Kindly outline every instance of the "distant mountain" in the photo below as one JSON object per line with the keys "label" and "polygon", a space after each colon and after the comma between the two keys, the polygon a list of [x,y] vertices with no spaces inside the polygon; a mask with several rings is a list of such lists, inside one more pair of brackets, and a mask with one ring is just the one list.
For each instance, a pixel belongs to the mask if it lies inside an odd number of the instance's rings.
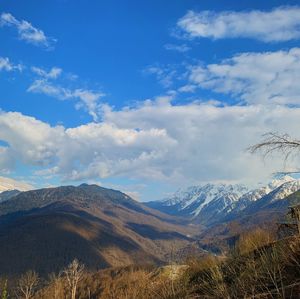
{"label": "distant mountain", "polygon": [[1,203],[0,204],[0,275],[15,275],[33,269],[45,275],[50,272],[60,270],[76,257],[84,263],[88,269],[98,269],[113,266],[122,266],[131,264],[160,263],[165,261],[170,250],[183,249],[193,240],[191,236],[195,231],[195,227],[188,225],[180,225],[182,221],[154,210],[134,200],[127,195],[121,192],[92,185],[83,184],[77,187],[69,186],[28,191],[22,192]]}
{"label": "distant mountain", "polygon": [[19,194],[20,193],[22,192],[18,190],[7,190],[9,191],[4,191],[0,193],[0,203],[9,199],[10,199],[15,196]]}
{"label": "distant mountain", "polygon": [[300,189],[300,180],[291,179],[293,180],[285,180],[281,185],[280,183],[272,185],[273,189],[268,193],[263,196],[257,200],[249,203],[242,213],[247,214],[255,213],[259,211],[271,209],[272,208],[285,206],[289,205],[289,195],[294,193]]}
{"label": "distant mountain", "polygon": [[245,213],[256,212],[264,206],[282,199],[300,189],[300,181],[289,176],[285,176],[280,179],[275,179],[267,185],[254,190],[250,190],[243,185],[207,184],[200,186],[195,186],[182,190],[177,191],[174,195],[166,199],[159,201],[147,202],[148,206],[171,215],[180,215],[191,219],[196,222],[209,226],[220,222],[232,220],[240,216],[242,211]]}
{"label": "distant mountain", "polygon": [[33,189],[33,186],[24,182],[17,181],[10,178],[2,177],[0,175],[0,192],[12,190],[27,191]]}

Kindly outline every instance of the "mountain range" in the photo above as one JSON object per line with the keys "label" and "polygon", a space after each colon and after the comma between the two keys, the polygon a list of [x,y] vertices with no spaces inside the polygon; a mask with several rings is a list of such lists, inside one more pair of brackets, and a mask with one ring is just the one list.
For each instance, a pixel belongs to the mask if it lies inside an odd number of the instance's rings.
{"label": "mountain range", "polygon": [[[205,254],[205,250],[212,250],[227,242],[247,228],[268,225],[278,219],[283,219],[289,205],[300,202],[300,181],[286,175],[280,179],[274,180],[267,185],[251,190],[242,184],[204,184],[177,191],[174,195],[162,200],[145,203],[139,202],[122,192],[94,185],[66,186],[25,191],[15,190],[15,185],[0,193],[0,267],[2,276],[14,276],[33,268],[43,275],[62,269],[76,257],[86,265],[87,269],[94,270],[110,267],[152,263],[159,264],[167,263],[177,255],[183,256],[192,250],[198,254]],[[237,223],[241,229],[237,229],[233,223]]]}
{"label": "mountain range", "polygon": [[251,190],[244,185],[240,184],[206,184],[197,186],[193,186],[183,190],[179,190],[171,196],[162,200],[148,202],[147,206],[168,214],[180,216],[188,218],[195,222],[208,226],[225,221],[233,220],[246,214],[258,212],[269,205],[283,199],[300,189],[300,180],[287,176],[273,180],[267,185]]}

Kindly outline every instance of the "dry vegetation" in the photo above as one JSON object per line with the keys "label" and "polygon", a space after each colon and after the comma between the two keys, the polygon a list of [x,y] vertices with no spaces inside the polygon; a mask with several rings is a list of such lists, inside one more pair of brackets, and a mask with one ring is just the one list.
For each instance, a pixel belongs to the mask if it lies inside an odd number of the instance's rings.
{"label": "dry vegetation", "polygon": [[52,299],[72,299],[77,298],[88,299],[92,298],[99,299],[154,299],[163,298],[167,299],[200,298],[300,298],[300,236],[294,236],[278,241],[274,241],[269,233],[261,229],[257,230],[241,235],[234,249],[228,256],[208,256],[200,259],[191,257],[185,263],[185,267],[173,264],[167,267],[158,268],[153,266],[137,266],[106,269],[93,273],[85,271],[83,265],[76,260],[58,274],[51,274],[47,281],[38,278],[37,274],[32,271],[23,274],[15,284],[9,281],[7,287],[5,278],[0,281],[2,299],[11,298]]}

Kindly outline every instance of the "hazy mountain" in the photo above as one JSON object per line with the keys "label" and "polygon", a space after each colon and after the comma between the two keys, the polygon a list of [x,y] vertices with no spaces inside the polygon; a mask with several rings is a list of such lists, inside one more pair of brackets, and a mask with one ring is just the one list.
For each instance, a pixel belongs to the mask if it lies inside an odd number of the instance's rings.
{"label": "hazy mountain", "polygon": [[112,266],[121,266],[136,263],[159,263],[164,261],[171,250],[184,248],[192,239],[190,237],[193,233],[193,227],[179,225],[179,220],[151,209],[141,203],[137,202],[122,192],[103,188],[96,185],[83,185],[76,187],[71,186],[43,189],[23,192],[5,201],[0,204],[0,267],[2,275],[21,273],[29,269],[34,269],[43,274],[63,268],[67,264],[76,257],[86,264],[88,269],[97,269]]}
{"label": "hazy mountain", "polygon": [[9,191],[4,191],[0,193],[0,203],[9,199],[10,199],[15,196],[17,195],[22,191],[16,190],[7,190]]}

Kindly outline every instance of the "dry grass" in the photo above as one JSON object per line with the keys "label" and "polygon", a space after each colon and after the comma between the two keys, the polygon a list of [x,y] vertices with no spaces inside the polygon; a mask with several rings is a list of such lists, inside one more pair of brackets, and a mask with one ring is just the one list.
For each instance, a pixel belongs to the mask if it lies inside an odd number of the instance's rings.
{"label": "dry grass", "polygon": [[[168,267],[156,268],[152,266],[144,267],[132,267],[108,269],[93,273],[85,272],[78,284],[76,298],[85,299],[181,299],[203,298],[207,299],[222,298],[300,298],[300,237],[298,236],[275,242],[267,232],[259,230],[242,235],[233,253],[225,257],[208,256],[204,258],[190,258],[185,266],[173,265]],[[49,281],[42,284],[39,291],[35,295],[34,299],[70,299],[70,293],[66,277],[62,275],[51,275]],[[176,266],[176,276],[170,269]]]}

